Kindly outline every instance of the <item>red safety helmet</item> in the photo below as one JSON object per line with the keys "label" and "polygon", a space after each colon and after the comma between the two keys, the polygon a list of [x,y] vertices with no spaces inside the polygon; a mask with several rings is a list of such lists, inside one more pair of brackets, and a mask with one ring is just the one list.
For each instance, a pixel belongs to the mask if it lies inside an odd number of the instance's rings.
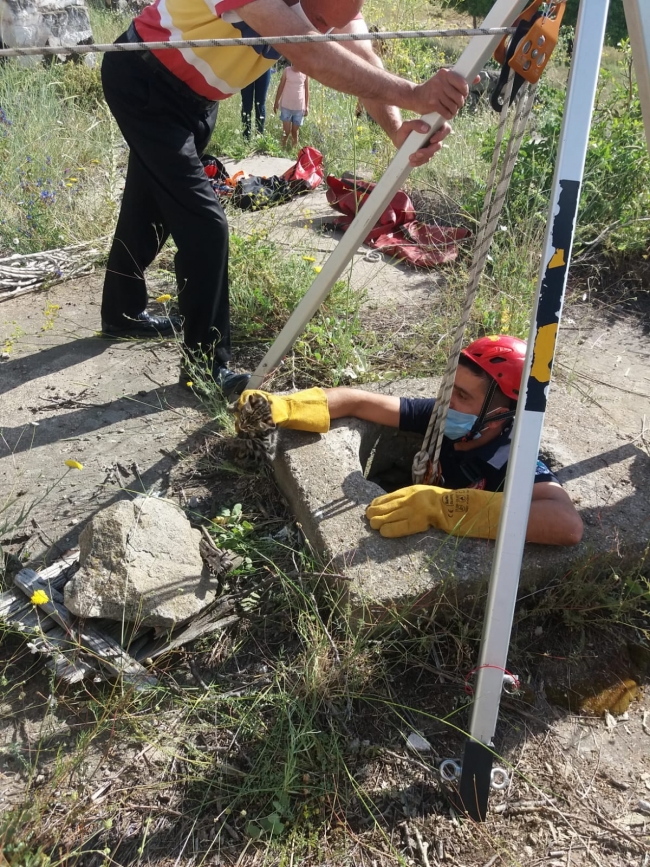
{"label": "red safety helmet", "polygon": [[518,400],[526,353],[526,344],[523,340],[505,335],[483,336],[469,345],[460,353],[473,361],[491,377],[495,380],[500,390],[508,397],[514,400]]}

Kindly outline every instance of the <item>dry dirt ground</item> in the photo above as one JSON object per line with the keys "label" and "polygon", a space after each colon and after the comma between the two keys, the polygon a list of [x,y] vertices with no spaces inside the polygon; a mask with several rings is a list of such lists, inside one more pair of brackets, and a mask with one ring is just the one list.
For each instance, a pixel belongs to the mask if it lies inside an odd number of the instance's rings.
{"label": "dry dirt ground", "polygon": [[[572,631],[558,616],[529,609],[515,636],[515,661],[531,682],[523,700],[506,702],[496,747],[514,769],[508,790],[493,795],[489,820],[483,827],[466,824],[451,813],[432,768],[436,757],[458,756],[467,719],[463,679],[453,673],[471,668],[464,641],[448,629],[439,641],[436,627],[406,636],[414,653],[386,661],[384,680],[342,710],[328,702],[321,721],[324,732],[334,716],[347,735],[347,762],[357,795],[344,807],[327,793],[315,802],[324,828],[303,817],[302,836],[313,844],[296,856],[307,862],[337,865],[544,865],[555,867],[587,864],[644,867],[650,863],[650,731],[647,698],[641,692],[621,718],[585,717],[566,707],[566,694],[588,678],[614,687],[631,674],[642,680],[648,673],[647,660],[630,660],[623,642],[609,627],[593,633],[580,620]],[[59,693],[20,638],[4,636],[0,737],[0,811],[37,798],[64,764],[67,770],[52,792],[47,828],[62,827],[58,857],[65,863],[64,850],[86,845],[82,865],[150,863],[168,865],[293,863],[293,848],[285,857],[246,836],[246,817],[234,814],[224,826],[224,800],[211,789],[231,773],[246,776],[252,764],[245,734],[235,735],[215,717],[189,738],[180,725],[207,686],[218,691],[265,683],[265,672],[281,664],[296,640],[290,620],[282,613],[263,627],[264,639],[245,630],[218,647],[175,657],[162,671],[170,696],[129,719],[130,735],[121,736],[120,700],[132,715],[131,704],[116,691],[109,721],[105,719],[106,693],[91,684],[85,693]],[[33,506],[26,520],[0,540],[15,554],[29,559],[70,548],[93,511],[134,492],[159,492],[176,497],[195,514],[214,514],[222,506],[263,500],[272,520],[291,521],[270,482],[218,472],[203,460],[215,442],[214,425],[192,396],[177,386],[178,350],[173,342],[109,342],[98,337],[101,273],[0,304],[0,345],[10,351],[0,364],[0,503],[16,500],[2,519],[24,504]],[[567,309],[558,370],[618,420],[622,433],[647,449],[650,412],[648,309],[643,303],[594,307],[588,301]],[[430,740],[434,752],[418,756],[405,747],[404,736],[412,725]],[[188,780],[199,763],[211,798]],[[391,700],[411,708],[408,720],[387,710]],[[101,731],[84,750],[78,743],[87,731],[96,731],[100,719]],[[65,468],[70,457],[84,464],[82,472]],[[315,772],[327,777],[327,766],[313,757]],[[223,770],[222,758],[231,761],[234,771]],[[311,773],[302,776],[308,794]]]}

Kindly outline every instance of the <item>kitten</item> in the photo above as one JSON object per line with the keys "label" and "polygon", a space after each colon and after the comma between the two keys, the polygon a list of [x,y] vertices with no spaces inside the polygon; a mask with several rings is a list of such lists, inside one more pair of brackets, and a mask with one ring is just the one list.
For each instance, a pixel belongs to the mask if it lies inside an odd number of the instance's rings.
{"label": "kitten", "polygon": [[239,458],[257,465],[266,462],[272,463],[276,456],[278,434],[277,427],[273,420],[270,403],[263,395],[251,393],[238,410],[236,449]]}

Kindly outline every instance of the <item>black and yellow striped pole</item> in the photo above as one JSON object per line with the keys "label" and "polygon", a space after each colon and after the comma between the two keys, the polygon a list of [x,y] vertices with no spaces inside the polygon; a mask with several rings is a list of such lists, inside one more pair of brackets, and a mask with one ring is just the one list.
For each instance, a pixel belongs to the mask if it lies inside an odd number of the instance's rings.
{"label": "black and yellow striped pole", "polygon": [[485,818],[492,779],[493,744],[502,693],[536,467],[567,280],[601,57],[609,0],[581,0],[545,238],[527,355],[508,466],[503,504],[489,589],[470,730],[461,766],[459,795],[461,808],[477,821]]}

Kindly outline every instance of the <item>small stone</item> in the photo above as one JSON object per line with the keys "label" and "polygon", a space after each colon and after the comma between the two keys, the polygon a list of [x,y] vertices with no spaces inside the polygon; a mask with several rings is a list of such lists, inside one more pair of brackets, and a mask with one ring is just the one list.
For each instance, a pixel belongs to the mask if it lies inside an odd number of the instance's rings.
{"label": "small stone", "polygon": [[418,752],[424,753],[432,750],[431,744],[425,738],[414,732],[407,737],[407,745],[412,749]]}

